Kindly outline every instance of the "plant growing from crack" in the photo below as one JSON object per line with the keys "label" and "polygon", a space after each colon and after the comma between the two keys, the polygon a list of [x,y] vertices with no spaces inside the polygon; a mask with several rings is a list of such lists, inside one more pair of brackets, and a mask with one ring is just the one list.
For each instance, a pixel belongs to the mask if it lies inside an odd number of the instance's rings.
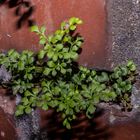
{"label": "plant growing from crack", "polygon": [[41,50],[37,53],[27,50],[25,50],[20,53],[12,49],[5,53],[0,53],[0,65],[4,66],[12,75],[11,81],[1,83],[4,87],[11,88],[13,94],[21,96],[21,100],[19,105],[17,107],[16,113],[16,117],[25,113],[27,114],[37,107],[40,107],[45,110],[54,108],[57,112],[61,112],[63,120],[63,125],[70,129],[71,127],[70,122],[75,119],[78,113],[85,113],[88,118],[91,118],[96,110],[96,108],[100,102],[116,102],[120,104],[128,110],[131,106],[130,100],[132,85],[135,78],[136,71],[136,67],[133,61],[129,61],[127,65],[117,66],[113,71],[108,73],[103,71],[92,70],[82,66],[79,66],[76,62],[79,55],[79,51],[84,40],[79,34],[75,34],[76,29],[78,24],[83,22],[78,18],[73,17],[68,21],[62,23],[60,29],[53,34],[48,36],[45,34],[46,28],[44,27],[38,28],[38,26],[33,26],[30,31],[37,33],[40,39],[39,43],[43,46]]}

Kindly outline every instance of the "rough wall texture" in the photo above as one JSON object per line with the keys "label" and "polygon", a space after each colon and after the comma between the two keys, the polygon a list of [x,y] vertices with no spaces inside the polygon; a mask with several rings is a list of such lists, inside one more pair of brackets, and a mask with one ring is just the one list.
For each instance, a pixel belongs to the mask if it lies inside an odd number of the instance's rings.
{"label": "rough wall texture", "polygon": [[[140,29],[139,31],[140,23],[140,0],[106,0],[107,2],[108,20],[108,25],[110,33],[110,37],[109,44],[110,44],[112,48],[112,52],[110,57],[112,62],[112,67],[121,63],[125,62],[130,59],[134,60],[135,62],[138,66],[139,69],[140,67],[140,58],[139,60],[140,52],[140,47],[139,45],[140,39],[139,40],[140,35]],[[122,112],[121,109],[116,106],[113,107],[109,105],[107,106],[103,105],[107,111],[110,107],[109,116],[106,117],[108,117],[110,123],[115,124],[114,126],[109,128],[109,130],[105,128],[106,132],[104,133],[103,131],[103,134],[107,134],[102,136],[97,132],[100,137],[101,138],[96,138],[97,135],[92,134],[96,131],[96,126],[98,127],[98,125],[102,124],[100,118],[97,124],[93,120],[92,124],[93,123],[97,125],[92,128],[92,126],[88,126],[88,122],[84,120],[83,123],[79,123],[76,130],[72,129],[69,133],[68,138],[73,139],[71,137],[82,139],[82,138],[86,137],[85,139],[97,139],[120,140],[139,140],[140,116],[140,88],[139,90],[140,85],[139,80],[140,82],[139,75],[137,78],[137,82],[134,87],[133,90],[132,102],[134,106],[134,109],[130,112]],[[55,129],[48,131],[48,136],[52,134],[52,137],[56,137],[62,139],[63,135],[65,136],[67,132],[63,130],[59,129],[57,131],[57,126],[53,125]],[[47,116],[49,116],[46,112],[46,118],[45,116],[44,118],[44,113],[42,113],[43,114],[42,121],[44,126],[45,117],[48,121],[49,120]],[[105,117],[104,117],[103,121],[105,126],[107,121]],[[49,126],[49,123],[46,123],[46,127]],[[120,123],[116,125],[115,123]],[[91,128],[93,130],[90,132]],[[48,127],[47,131],[50,128]],[[88,133],[88,136],[85,135]],[[77,137],[74,135],[78,135]],[[108,132],[110,133],[105,133]]]}
{"label": "rough wall texture", "polygon": [[[78,30],[85,39],[85,42],[83,46],[83,51],[79,60],[80,63],[86,66],[90,66],[105,67],[106,65],[107,55],[108,51],[106,47],[107,41],[106,17],[105,0],[56,0],[30,0],[30,7],[31,6],[33,6],[35,10],[34,10],[29,18],[25,18],[25,20],[23,20],[21,28],[19,29],[16,28],[17,23],[19,23],[19,20],[24,12],[28,11],[28,8],[24,8],[21,3],[19,4],[13,8],[8,8],[6,3],[0,6],[0,12],[0,49],[2,50],[6,50],[11,48],[15,48],[19,50],[26,49],[38,50],[39,46],[38,45],[38,39],[35,34],[30,33],[29,28],[27,28],[28,19],[32,19],[39,25],[45,25],[47,28],[47,33],[51,33],[57,29],[62,21],[74,16],[81,18],[84,22],[84,24],[80,26]],[[14,15],[15,12],[18,7],[20,7],[20,15]]]}
{"label": "rough wall texture", "polygon": [[[81,55],[80,62],[84,65],[88,65],[90,66],[94,64],[104,67],[107,60],[106,49],[104,46],[106,43],[107,38],[105,37],[106,33],[106,26],[104,2],[103,0],[76,0],[78,1],[73,0],[69,1],[63,0],[54,1],[56,0],[48,1],[50,0],[32,0],[32,3],[36,5],[36,11],[33,16],[33,19],[36,19],[37,24],[41,25],[43,22],[48,28],[48,33],[52,32],[58,27],[60,22],[65,19],[69,18],[71,16],[77,16],[82,18],[86,23],[79,28],[79,30],[85,37],[86,41],[84,45],[83,54]],[[139,40],[140,32],[140,0],[107,0],[108,23],[110,30],[110,41],[109,43],[112,48],[112,67],[125,61],[132,58],[138,65],[139,70],[140,68],[140,58],[139,60],[140,52],[140,38]],[[0,9],[0,37],[1,49],[15,48],[20,50],[29,48],[33,50],[37,50],[37,39],[35,35],[31,34],[24,25],[20,30],[15,30],[14,26],[16,21],[16,17],[14,18],[12,17],[14,9],[8,9],[3,5]],[[126,125],[125,127],[119,126],[114,126],[113,131],[110,136],[107,140],[139,140],[139,123],[136,124]],[[22,133],[21,131],[22,139],[26,138],[26,140],[30,139],[28,131],[34,129],[38,134],[38,129],[33,128],[31,125],[35,120],[35,117],[28,116],[24,118],[24,117],[17,121],[17,127],[21,127]],[[134,120],[140,123],[140,114],[138,110],[140,106],[140,83],[137,82],[133,90],[133,95],[132,100],[135,108],[137,112],[137,116],[133,116]],[[89,132],[89,130],[95,130],[95,128],[89,126],[86,130],[85,123],[79,128],[75,132],[81,131],[81,134],[77,133],[79,137],[83,138],[87,133],[88,136],[93,135],[93,132]],[[114,114],[110,116],[111,121],[117,120],[117,118]],[[127,119],[132,115],[128,116],[118,116],[119,120],[120,118]],[[54,124],[55,128],[52,134],[54,136],[57,128],[56,124]],[[103,139],[107,134],[99,137]],[[65,5],[62,9],[62,2]],[[48,139],[44,135],[44,140]],[[95,139],[99,138],[94,135]],[[105,121],[103,118],[103,125]],[[107,127],[104,129],[108,131]],[[38,121],[36,125],[38,127]],[[44,116],[44,121],[46,118]],[[59,134],[61,133],[59,129]],[[109,63],[111,61],[107,61]],[[69,134],[68,137],[70,139]],[[118,115],[118,113],[115,114]]]}
{"label": "rough wall texture", "polygon": [[[127,61],[131,59],[137,64],[138,70],[139,72],[140,68],[140,21],[140,0],[107,0],[108,18],[109,23],[111,28],[111,38],[110,42],[112,45],[112,67],[114,67],[114,66]],[[136,84],[134,85],[132,93],[132,103],[134,108],[133,111],[138,113],[132,116],[135,116],[135,121],[136,121],[140,122],[139,117],[140,119],[140,75],[138,75],[137,78]]]}
{"label": "rough wall texture", "polygon": [[[106,21],[106,17],[105,0],[65,0],[26,0],[30,2],[29,3],[30,7],[34,7],[35,11],[28,18],[24,17],[24,20],[20,20],[23,14],[29,10],[29,6],[25,8],[23,4],[16,3],[13,8],[9,8],[9,2],[2,5],[0,5],[0,50],[6,51],[11,48],[14,48],[18,50],[30,49],[35,51],[39,49],[38,40],[37,36],[30,32],[28,26],[27,28],[28,19],[32,19],[39,25],[46,25],[47,29],[47,33],[49,34],[56,30],[59,26],[62,21],[74,16],[81,18],[85,23],[79,27],[78,30],[85,38],[85,42],[83,46],[83,51],[79,60],[81,64],[92,67],[94,65],[102,67],[106,67],[106,60],[108,51],[106,48],[107,40]],[[22,140],[28,140],[37,138],[39,127],[38,125],[39,119],[38,113],[34,113],[34,114],[17,118],[15,119],[16,123],[18,139]],[[41,137],[46,140],[46,131]],[[13,109],[13,113],[15,110],[12,106],[8,109]],[[20,7],[20,13],[16,10]],[[5,97],[1,97],[4,101]],[[20,24],[21,28],[18,27]],[[15,107],[15,104],[12,105]],[[5,111],[5,108],[2,109]],[[0,118],[0,122],[2,121]],[[10,100],[7,101],[10,102]],[[11,1],[13,0],[8,0]],[[17,1],[19,0],[14,0]]]}
{"label": "rough wall texture", "polygon": [[112,58],[113,64],[112,66],[126,61],[130,59],[134,60],[138,65],[138,68],[140,68],[140,37],[140,0],[107,0],[108,6],[108,19],[110,24],[112,36],[112,43],[111,41],[112,47]]}
{"label": "rough wall texture", "polygon": [[3,111],[1,107],[0,108],[0,140],[16,140],[17,137],[15,129],[15,126],[12,122],[8,117],[4,111]]}

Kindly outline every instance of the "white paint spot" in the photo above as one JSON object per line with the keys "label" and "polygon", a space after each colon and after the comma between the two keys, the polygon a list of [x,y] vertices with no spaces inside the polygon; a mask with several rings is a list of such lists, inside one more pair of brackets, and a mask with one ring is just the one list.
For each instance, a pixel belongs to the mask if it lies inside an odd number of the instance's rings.
{"label": "white paint spot", "polygon": [[7,34],[7,37],[11,38],[12,36],[9,34]]}
{"label": "white paint spot", "polygon": [[3,138],[5,136],[5,132],[1,131],[0,134]]}
{"label": "white paint spot", "polygon": [[112,123],[116,120],[115,116],[111,114],[110,117],[109,121],[110,119],[110,123]]}

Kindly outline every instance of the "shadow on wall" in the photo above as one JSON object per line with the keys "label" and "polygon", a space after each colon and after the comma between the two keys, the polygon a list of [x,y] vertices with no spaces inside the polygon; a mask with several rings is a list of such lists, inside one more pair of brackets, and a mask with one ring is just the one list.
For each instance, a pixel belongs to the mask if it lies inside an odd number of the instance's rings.
{"label": "shadow on wall", "polygon": [[110,131],[109,126],[107,123],[105,125],[105,118],[101,116],[104,116],[104,110],[102,110],[94,114],[94,119],[88,119],[83,115],[79,114],[76,120],[72,122],[72,129],[70,130],[68,130],[64,127],[63,127],[61,118],[60,114],[57,113],[53,111],[46,112],[46,116],[45,113],[42,112],[43,115],[41,121],[42,119],[41,126],[41,135],[47,133],[47,138],[45,137],[41,138],[41,140],[49,139],[52,140],[107,140],[112,139],[114,135],[112,131]]}
{"label": "shadow on wall", "polygon": [[16,28],[19,29],[25,24],[28,23],[28,26],[31,26],[35,24],[34,18],[33,20],[31,17],[32,15],[35,9],[35,8],[32,4],[31,2],[22,0],[0,0],[0,6],[4,4],[5,4],[9,7],[7,8],[15,8],[15,13],[14,13],[18,18],[16,25]]}

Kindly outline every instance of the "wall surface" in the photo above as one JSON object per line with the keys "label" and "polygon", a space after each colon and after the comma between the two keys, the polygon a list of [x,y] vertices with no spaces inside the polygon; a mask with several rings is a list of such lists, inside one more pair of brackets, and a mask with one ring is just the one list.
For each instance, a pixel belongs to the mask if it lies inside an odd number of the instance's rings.
{"label": "wall surface", "polygon": [[[80,63],[84,65],[93,66],[104,68],[108,63],[110,64],[109,58],[109,54],[111,54],[112,67],[125,61],[129,59],[133,59],[140,69],[140,38],[139,40],[140,32],[140,0],[106,0],[107,4],[107,14],[106,16],[105,0],[30,0],[30,5],[26,7],[20,7],[20,13],[18,13],[17,8],[22,5],[18,4],[13,8],[9,8],[7,3],[0,6],[0,46],[1,50],[7,50],[11,48],[15,48],[19,50],[30,49],[35,51],[39,49],[37,37],[33,34],[29,32],[29,28],[27,26],[28,21],[32,20],[39,25],[45,24],[47,28],[47,33],[49,34],[56,30],[59,26],[60,22],[72,16],[77,16],[84,20],[84,24],[79,27],[78,30],[85,38],[85,42],[83,46],[83,51],[79,60]],[[111,113],[107,117],[109,120],[102,114],[95,115],[93,120],[87,120],[82,116],[78,118],[77,122],[73,124],[74,127],[69,131],[64,129],[64,127],[60,128],[62,124],[59,123],[60,118],[57,118],[57,114],[53,114],[51,111],[47,112],[43,111],[41,113],[41,132],[47,132],[42,134],[45,138],[44,139],[48,136],[55,138],[56,137],[62,139],[73,139],[89,139],[95,140],[99,139],[118,140],[139,140],[140,119],[140,110],[139,112],[140,104],[140,77],[139,79],[133,88],[132,96],[134,108],[132,112],[124,112],[113,109],[108,113]],[[33,128],[27,124],[32,124],[29,122],[34,120],[30,119],[30,116],[27,116],[27,121],[23,119],[19,121],[17,126],[22,128],[21,131],[25,132],[25,136],[29,136],[26,132]],[[117,118],[125,120],[132,120],[124,124],[121,120],[117,126],[114,122],[114,126],[107,125],[108,121],[115,122]],[[25,14],[30,8],[29,7],[35,7],[33,12],[28,13],[28,15],[22,16],[24,12]],[[109,44],[108,42],[107,26],[109,26],[111,30]],[[7,127],[0,127],[1,131],[6,133],[1,133],[1,137],[2,135],[7,134],[5,128]],[[3,117],[0,117],[0,123],[4,121]],[[2,110],[2,116],[6,117]],[[13,130],[13,134],[9,134],[13,137],[14,132]],[[107,44],[111,46],[110,50]],[[12,129],[14,128],[8,127]],[[135,111],[136,115],[134,113]]]}
{"label": "wall surface", "polygon": [[15,132],[15,127],[12,122],[6,115],[6,114],[2,109],[0,106],[0,140],[16,140],[17,139],[16,130]]}
{"label": "wall surface", "polygon": [[[83,19],[84,24],[80,26],[78,30],[85,39],[85,43],[83,45],[83,51],[79,60],[80,63],[86,66],[94,66],[103,68],[106,63],[108,51],[107,44],[107,36],[106,17],[105,0],[48,0],[29,0],[29,7],[25,7],[23,3],[17,3],[10,8],[8,7],[9,3],[5,3],[0,6],[0,50],[7,50],[11,48],[14,48],[18,50],[27,49],[35,50],[39,50],[38,39],[32,32],[31,34],[27,25],[29,20],[33,21],[38,25],[45,25],[47,28],[47,33],[49,34],[56,30],[59,26],[62,21],[74,16]],[[28,13],[29,9],[31,11]]]}

